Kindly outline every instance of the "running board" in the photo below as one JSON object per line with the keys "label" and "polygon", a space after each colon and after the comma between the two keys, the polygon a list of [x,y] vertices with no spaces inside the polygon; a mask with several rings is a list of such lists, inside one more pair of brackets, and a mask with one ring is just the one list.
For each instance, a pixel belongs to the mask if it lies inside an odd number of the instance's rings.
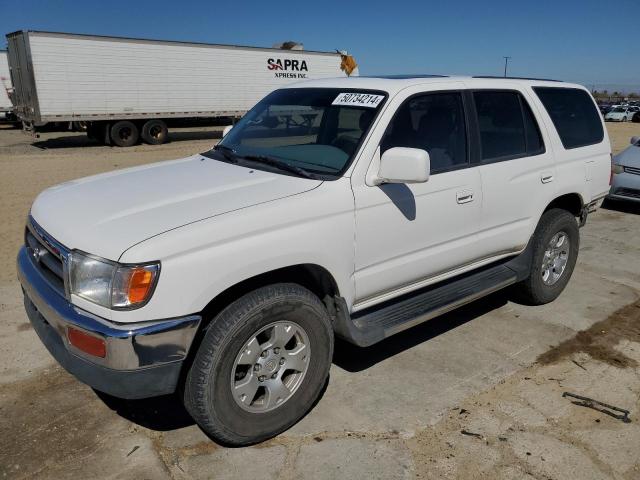
{"label": "running board", "polygon": [[464,305],[513,284],[522,279],[523,275],[512,265],[512,261],[473,272],[435,285],[350,315],[346,313],[338,316],[335,327],[336,334],[342,338],[361,347],[370,346],[393,335]]}

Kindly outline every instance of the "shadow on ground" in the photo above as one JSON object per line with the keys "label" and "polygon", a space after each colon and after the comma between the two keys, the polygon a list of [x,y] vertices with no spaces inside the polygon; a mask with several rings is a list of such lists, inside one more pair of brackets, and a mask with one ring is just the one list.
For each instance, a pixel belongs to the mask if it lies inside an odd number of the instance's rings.
{"label": "shadow on ground", "polygon": [[100,399],[112,410],[122,417],[134,423],[149,429],[157,431],[168,431],[186,427],[194,424],[196,424],[184,407],[179,396],[176,394],[146,399],[134,400],[128,400],[117,398],[95,390],[96,395]]}
{"label": "shadow on ground", "polygon": [[[509,290],[504,290],[424,323],[367,348],[361,348],[340,340],[336,340],[333,362],[341,368],[350,372],[359,372],[365,370],[382,361],[456,328],[506,304],[509,299]],[[184,407],[178,394],[139,400],[124,400],[96,391],[96,395],[112,410],[124,418],[136,424],[155,431],[168,431],[190,426],[195,423]],[[327,384],[316,402],[320,400],[324,394]]]}
{"label": "shadow on ground", "polygon": [[341,368],[350,372],[357,372],[365,370],[380,362],[422,343],[458,327],[504,305],[508,302],[510,293],[508,289],[488,296],[444,315],[438,317],[393,336],[381,342],[366,348],[361,348],[339,339],[336,340],[333,362]]}
{"label": "shadow on ground", "polygon": [[626,201],[612,200],[608,199],[603,202],[602,207],[604,209],[614,211],[618,211],[624,213],[628,213],[638,215],[640,215],[640,202],[635,202],[631,201],[625,202]]}

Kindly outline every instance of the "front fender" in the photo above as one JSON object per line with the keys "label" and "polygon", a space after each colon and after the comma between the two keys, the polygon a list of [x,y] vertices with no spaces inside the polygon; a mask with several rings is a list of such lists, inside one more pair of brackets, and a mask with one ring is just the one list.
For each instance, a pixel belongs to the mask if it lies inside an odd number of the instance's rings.
{"label": "front fender", "polygon": [[143,242],[126,251],[121,262],[139,262],[143,259],[160,259],[162,266],[160,278],[152,299],[141,309],[128,312],[114,312],[113,321],[132,322],[141,319],[166,318],[199,312],[213,299],[223,291],[249,278],[281,268],[301,264],[316,264],[327,270],[333,276],[342,296],[351,303],[354,295],[353,273],[354,269],[354,203],[349,181],[346,178],[324,183],[316,189],[294,196],[246,208],[184,226]]}

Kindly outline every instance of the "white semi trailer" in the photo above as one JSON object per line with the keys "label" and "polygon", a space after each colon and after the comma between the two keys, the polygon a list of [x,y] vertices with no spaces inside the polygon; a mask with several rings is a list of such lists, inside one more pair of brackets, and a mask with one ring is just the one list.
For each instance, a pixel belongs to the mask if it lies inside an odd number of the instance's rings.
{"label": "white semi trailer", "polygon": [[0,50],[0,120],[12,120],[12,111],[13,107],[9,97],[9,92],[11,88],[11,83],[8,63],[7,52],[3,50]]}
{"label": "white semi trailer", "polygon": [[[353,63],[339,53],[137,39],[32,31],[18,31],[7,35],[10,73],[14,88],[12,98],[16,114],[27,130],[37,132],[38,128],[52,122],[84,122],[88,135],[104,143],[122,146],[135,145],[140,139],[153,145],[163,143],[169,138],[166,121],[170,119],[204,117],[240,117],[263,96],[284,85],[299,80],[346,76]],[[349,74],[357,75],[357,69]]]}

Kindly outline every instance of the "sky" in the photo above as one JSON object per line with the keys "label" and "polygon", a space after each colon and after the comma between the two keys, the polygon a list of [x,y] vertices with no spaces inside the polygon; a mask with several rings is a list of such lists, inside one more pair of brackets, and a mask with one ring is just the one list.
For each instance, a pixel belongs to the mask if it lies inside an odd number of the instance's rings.
{"label": "sky", "polygon": [[[538,0],[522,1],[518,0],[384,1],[249,1],[224,2],[181,0],[82,0],[0,0],[0,34],[25,29],[256,46],[271,46],[275,43],[290,40],[301,42],[309,50],[346,50],[356,58],[362,75],[428,73],[432,74],[503,75],[504,56],[510,56],[508,75],[547,78],[577,82],[598,90],[640,91],[640,7],[639,0]],[[0,42],[0,48],[6,48],[6,42]]]}

